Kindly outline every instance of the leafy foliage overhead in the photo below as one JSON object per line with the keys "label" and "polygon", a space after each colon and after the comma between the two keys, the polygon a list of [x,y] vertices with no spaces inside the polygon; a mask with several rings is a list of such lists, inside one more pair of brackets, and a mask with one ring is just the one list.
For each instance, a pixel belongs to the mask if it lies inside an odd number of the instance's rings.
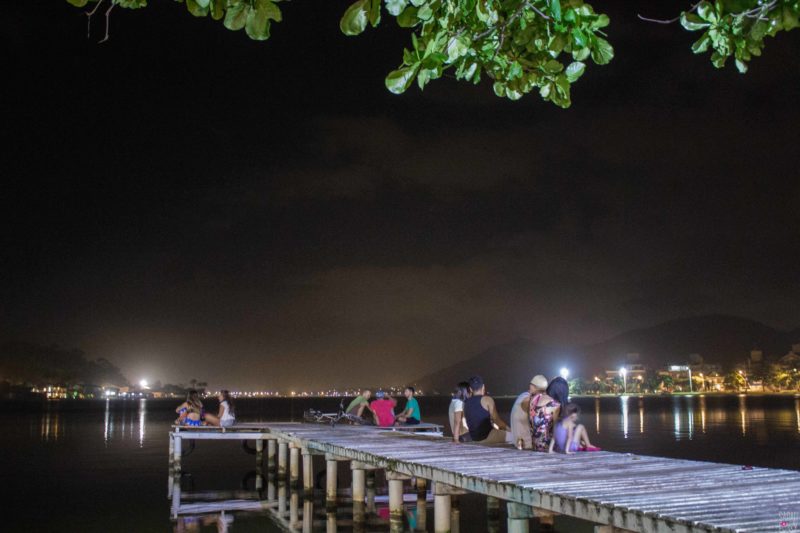
{"label": "leafy foliage overhead", "polygon": [[753,56],[760,56],[764,47],[764,40],[766,36],[774,37],[779,31],[788,31],[800,26],[800,0],[719,0],[715,2],[701,1],[680,15],[680,24],[689,31],[703,31],[702,36],[691,46],[694,53],[703,53],[712,50],[711,61],[715,67],[722,68],[730,56],[734,56],[735,64],[738,70],[743,73],[747,71],[748,63]]}
{"label": "leafy foliage overhead", "polygon": [[[412,29],[410,48],[404,50],[402,65],[386,77],[386,86],[392,93],[403,93],[415,80],[421,89],[430,81],[441,77],[445,71],[452,70],[457,79],[478,83],[483,75],[494,81],[495,94],[515,100],[537,88],[542,98],[562,107],[570,106],[570,87],[585,71],[587,58],[603,66],[613,58],[613,48],[605,38],[602,29],[610,23],[606,15],[595,13],[592,7],[581,0],[383,0],[386,11],[400,26]],[[381,0],[358,0],[347,9],[339,25],[346,35],[355,35],[364,31],[368,24],[376,26],[381,20]]]}
{"label": "leafy foliage overhead", "polygon": [[[396,94],[404,93],[415,81],[421,89],[447,72],[457,79],[477,83],[483,78],[491,79],[496,95],[514,100],[536,90],[542,98],[562,107],[570,106],[570,86],[584,74],[588,61],[604,66],[614,58],[614,51],[604,32],[610,21],[607,15],[595,12],[592,6],[581,0],[357,0],[344,11],[339,27],[345,35],[357,35],[380,23],[383,15],[394,17],[397,25],[410,31],[410,47],[404,50],[400,66],[385,77],[386,88]],[[739,72],[745,72],[752,57],[761,55],[765,38],[800,26],[800,0],[703,0],[692,4],[678,16],[669,20],[642,19],[663,23],[679,22],[687,30],[704,32],[691,48],[696,53],[710,52],[713,65],[721,69],[732,55]],[[278,0],[175,0],[185,4],[191,15],[222,20],[224,26],[232,31],[244,30],[252,40],[265,40],[270,37],[271,23],[283,20]],[[148,0],[65,0],[76,7],[94,6],[89,17],[106,1],[111,10],[114,6],[131,9],[146,7]]]}

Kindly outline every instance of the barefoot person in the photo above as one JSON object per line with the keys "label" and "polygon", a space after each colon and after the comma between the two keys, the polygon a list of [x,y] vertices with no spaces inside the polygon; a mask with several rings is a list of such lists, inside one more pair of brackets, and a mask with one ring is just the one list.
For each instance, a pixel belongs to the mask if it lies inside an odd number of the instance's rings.
{"label": "barefoot person", "polygon": [[228,390],[221,390],[218,396],[220,402],[218,414],[216,415],[206,414],[205,419],[207,424],[211,426],[228,427],[232,426],[235,422],[235,409]]}
{"label": "barefoot person", "polygon": [[577,404],[572,403],[565,405],[564,412],[564,417],[555,425],[554,432],[549,448],[549,454],[554,451],[568,454],[572,454],[579,451],[598,451],[599,449],[591,444],[585,426],[578,423],[578,419],[580,412],[580,408]]}
{"label": "barefoot person", "polygon": [[481,377],[475,376],[469,379],[469,385],[473,395],[464,402],[464,415],[466,419],[470,436],[473,442],[483,444],[491,444],[507,442],[508,425],[499,417],[493,398],[485,394],[485,385]]}

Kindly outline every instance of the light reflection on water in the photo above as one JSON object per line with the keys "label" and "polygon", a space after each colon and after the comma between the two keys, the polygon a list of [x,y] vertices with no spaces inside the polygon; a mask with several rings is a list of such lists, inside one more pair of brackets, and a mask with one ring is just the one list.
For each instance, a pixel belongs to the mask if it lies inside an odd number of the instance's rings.
{"label": "light reflection on water", "polygon": [[[177,401],[149,400],[144,401],[102,400],[95,402],[43,402],[33,410],[9,406],[0,417],[0,454],[11,466],[8,485],[18,495],[39,495],[54,507],[53,518],[42,518],[41,530],[64,530],[57,517],[75,513],[74,508],[103,510],[111,517],[120,512],[122,501],[130,510],[131,530],[163,531],[175,526],[163,505],[168,443],[166,437]],[[707,395],[694,397],[580,397],[572,399],[581,406],[585,424],[592,442],[607,450],[652,455],[799,469],[797,450],[800,446],[800,397],[728,396]],[[252,456],[242,453],[237,443],[201,443],[184,463],[191,476],[183,481],[192,483],[198,491],[236,488],[243,468],[252,469]],[[328,411],[338,407],[338,399],[295,400],[293,405],[289,400],[246,400],[236,403],[240,419],[250,421],[283,420],[313,405]],[[421,397],[420,401],[426,421],[445,423],[449,398]],[[42,492],[39,481],[45,476],[71,496],[59,502]],[[484,506],[479,501],[477,516],[462,516],[463,523],[485,523]],[[497,398],[498,410],[507,413],[513,399]],[[235,531],[251,520],[237,515]],[[319,512],[317,524],[325,528],[325,515]],[[630,423],[631,409],[638,409],[638,419]],[[287,512],[291,498],[287,490],[285,495]],[[217,406],[210,401],[206,408],[212,411]],[[186,520],[185,529],[193,528],[191,520]],[[474,511],[461,507],[462,514]],[[12,495],[9,505],[16,505]]]}

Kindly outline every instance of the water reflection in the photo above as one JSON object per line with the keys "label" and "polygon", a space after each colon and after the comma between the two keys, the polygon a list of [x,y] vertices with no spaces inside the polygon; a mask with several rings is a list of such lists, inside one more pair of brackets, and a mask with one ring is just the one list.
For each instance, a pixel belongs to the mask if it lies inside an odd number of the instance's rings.
{"label": "water reflection", "polygon": [[673,433],[676,441],[681,440],[681,414],[680,407],[678,403],[678,399],[676,398],[673,403],[673,411],[674,429]]}
{"label": "water reflection", "polygon": [[139,448],[143,447],[145,435],[146,419],[146,399],[142,398],[139,403]]}
{"label": "water reflection", "polygon": [[694,396],[687,396],[686,398],[689,405],[687,407],[687,413],[688,435],[690,440],[694,439],[693,438],[694,422],[694,408],[693,404]]}
{"label": "water reflection", "polygon": [[48,401],[46,410],[42,415],[40,427],[40,437],[42,441],[50,441],[57,442],[62,432],[62,428],[60,424],[60,418],[58,409],[52,407],[52,403]]}
{"label": "water reflection", "polygon": [[622,416],[623,435],[626,440],[628,437],[628,402],[629,396],[621,396]]}
{"label": "water reflection", "polygon": [[701,424],[702,432],[705,433],[706,431],[706,400],[705,395],[700,395],[699,401],[700,405]]}
{"label": "water reflection", "polygon": [[797,424],[797,430],[799,434],[800,432],[800,399],[795,399],[795,412]]}
{"label": "water reflection", "polygon": [[600,400],[599,398],[595,398],[595,408],[596,418],[595,423],[596,421],[596,433],[599,434],[600,432]]}
{"label": "water reflection", "polygon": [[739,408],[741,424],[741,428],[742,436],[746,436],[747,430],[747,416],[746,399],[746,395],[740,394],[738,398],[739,402]]}
{"label": "water reflection", "polygon": [[639,404],[639,415],[640,429],[640,433],[644,433],[644,401],[641,397],[638,402]]}

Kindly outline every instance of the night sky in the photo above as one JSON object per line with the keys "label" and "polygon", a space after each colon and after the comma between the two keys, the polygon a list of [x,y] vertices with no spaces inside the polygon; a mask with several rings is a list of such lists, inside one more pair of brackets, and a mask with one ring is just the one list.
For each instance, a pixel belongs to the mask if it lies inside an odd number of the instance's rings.
{"label": "night sky", "polygon": [[698,34],[636,20],[637,12],[666,17],[677,13],[676,2],[595,1],[595,8],[611,15],[610,38],[617,56],[607,68],[593,65],[573,88],[573,107],[564,111],[531,95],[515,103],[494,97],[490,83],[474,86],[444,79],[398,97],[384,90],[383,76],[398,65],[408,38],[390,18],[357,39],[340,35],[338,21],[348,1],[299,0],[280,4],[285,16],[268,42],[254,42],[210,19],[195,19],[178,3],[153,0],[147,10],[113,12],[110,42],[100,45],[102,19],[87,42],[85,16],[65,2],[9,2],[2,19],[2,224],[0,338],[83,348],[91,357],[108,357],[130,377],[183,383],[195,377],[216,386],[274,388],[403,382],[521,336],[549,343],[586,343],[668,319],[710,313],[735,314],[784,329],[800,326],[800,183],[798,167],[800,104],[799,34],[790,33],[768,40],[764,56],[753,60],[749,74],[714,69],[706,56],[693,56],[689,47]]}

